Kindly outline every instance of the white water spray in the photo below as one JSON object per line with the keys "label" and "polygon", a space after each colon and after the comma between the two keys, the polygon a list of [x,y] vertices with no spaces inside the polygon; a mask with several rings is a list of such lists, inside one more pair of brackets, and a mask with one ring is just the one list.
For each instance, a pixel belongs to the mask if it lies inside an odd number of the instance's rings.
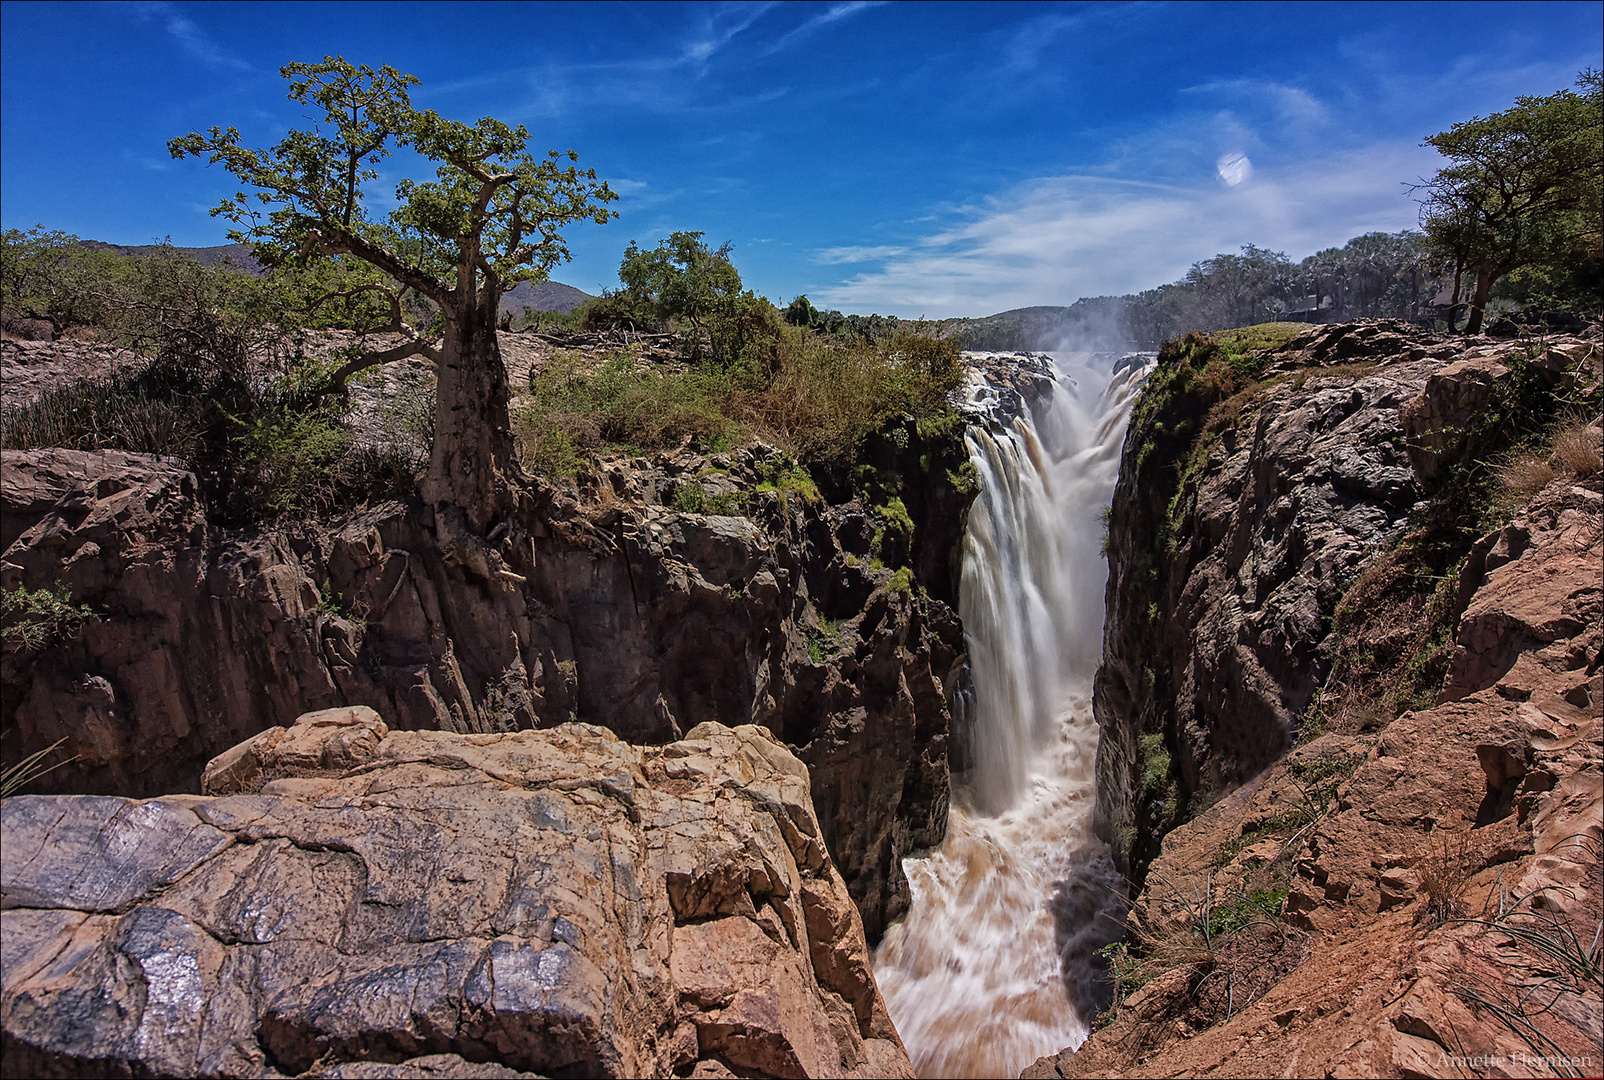
{"label": "white water spray", "polygon": [[1098,733],[1091,711],[1092,680],[1100,657],[1107,564],[1101,552],[1101,513],[1112,497],[1126,421],[1144,366],[1109,369],[1084,356],[1059,355],[1052,390],[1030,410],[996,431],[972,426],[966,440],[982,486],[968,520],[960,601],[974,686],[969,705],[973,766],[956,781],[946,841],[927,858],[904,860],[914,899],[907,919],[889,929],[874,961],[877,980],[920,1077],[1013,1076],[1042,1056],[1085,1041],[1095,994],[1087,984],[1093,950],[1119,935],[1106,913],[1117,907],[1117,881],[1106,848],[1091,835]]}

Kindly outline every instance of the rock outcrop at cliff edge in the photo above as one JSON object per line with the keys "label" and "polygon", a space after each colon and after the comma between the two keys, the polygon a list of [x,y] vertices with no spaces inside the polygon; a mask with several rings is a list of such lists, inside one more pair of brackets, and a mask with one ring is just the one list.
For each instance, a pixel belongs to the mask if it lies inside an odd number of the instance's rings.
{"label": "rock outcrop at cliff edge", "polygon": [[[1110,570],[1104,652],[1094,703],[1101,730],[1098,765],[1099,820],[1123,867],[1132,862],[1130,830],[1159,831],[1163,824],[1144,802],[1141,734],[1161,733],[1172,754],[1180,798],[1233,785],[1258,772],[1288,749],[1293,720],[1325,677],[1320,645],[1329,631],[1331,613],[1359,567],[1401,532],[1423,492],[1410,468],[1399,409],[1423,389],[1432,372],[1457,354],[1457,347],[1403,327],[1323,328],[1291,362],[1310,366],[1303,378],[1274,378],[1215,407],[1216,429],[1199,436],[1205,417],[1183,415],[1196,393],[1178,395],[1174,407],[1135,417],[1127,436],[1109,527]],[[1183,435],[1168,454],[1163,439]]]}
{"label": "rock outcrop at cliff edge", "polygon": [[1215,372],[1183,356],[1151,378],[1171,380],[1165,393],[1143,395],[1128,433],[1109,528],[1110,569],[1104,654],[1093,703],[1101,730],[1098,764],[1098,823],[1122,867],[1137,876],[1157,852],[1150,842],[1187,809],[1247,781],[1287,751],[1306,709],[1332,672],[1333,616],[1359,572],[1411,528],[1447,460],[1462,450],[1469,421],[1519,362],[1540,379],[1598,378],[1599,344],[1556,335],[1535,352],[1527,343],[1446,338],[1397,322],[1320,327],[1265,356],[1268,366],[1239,391],[1212,392]]}
{"label": "rock outcrop at cliff edge", "polygon": [[[1111,1023],[1077,1051],[1039,1061],[1025,1077],[1196,1076],[1492,1077],[1597,1075],[1604,1062],[1604,1000],[1597,935],[1604,924],[1604,594],[1604,496],[1563,478],[1538,494],[1520,516],[1479,543],[1461,581],[1473,597],[1457,627],[1455,660],[1438,705],[1395,719],[1371,745],[1346,736],[1326,735],[1167,836],[1133,916],[1153,941],[1186,928],[1164,925],[1211,891],[1218,911],[1246,896],[1279,860],[1293,860],[1283,924],[1246,943],[1244,956],[1217,946],[1206,969],[1175,963],[1125,1000]],[[1274,828],[1306,800],[1319,765],[1342,764],[1353,773],[1338,787],[1329,813],[1298,831]]]}
{"label": "rock outcrop at cliff edge", "polygon": [[6,958],[0,1002],[7,1076],[853,1076],[912,1076],[869,969],[860,918],[823,844],[803,765],[761,727],[702,724],[669,746],[640,749],[588,724],[496,735],[390,731],[370,709],[310,713],[289,729],[270,729],[212,764],[207,795],[138,800],[93,796],[24,796],[5,800],[0,899]]}
{"label": "rock outcrop at cliff edge", "polygon": [[[813,768],[813,796],[828,842],[873,938],[907,907],[901,856],[940,841],[947,819],[949,702],[964,655],[958,617],[938,598],[891,586],[892,571],[871,565],[872,510],[757,487],[783,461],[764,447],[707,457],[686,453],[616,462],[581,490],[537,489],[527,510],[481,538],[458,535],[418,503],[384,503],[324,525],[224,529],[211,522],[194,473],[178,460],[114,451],[38,450],[0,453],[0,576],[6,589],[60,589],[94,615],[34,648],[6,646],[0,672],[5,760],[11,763],[67,737],[57,756],[73,760],[43,777],[33,790],[143,797],[193,789],[210,757],[307,709],[368,704],[398,728],[491,733],[578,720],[603,724],[633,743],[668,743],[704,721],[765,724]],[[908,498],[916,529],[911,560],[937,574],[961,533],[962,509]],[[681,489],[745,500],[741,514],[690,513],[673,506]],[[945,466],[933,468],[929,488],[944,482]]]}

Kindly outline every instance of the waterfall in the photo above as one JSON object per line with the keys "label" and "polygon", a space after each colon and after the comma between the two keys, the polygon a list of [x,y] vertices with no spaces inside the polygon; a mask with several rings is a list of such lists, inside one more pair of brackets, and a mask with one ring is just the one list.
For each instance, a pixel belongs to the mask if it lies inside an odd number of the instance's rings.
{"label": "waterfall", "polygon": [[1111,501],[1129,407],[1147,367],[1133,357],[1110,368],[1108,355],[1055,355],[1048,391],[1006,422],[997,416],[997,391],[977,386],[975,408],[993,413],[987,422],[972,424],[965,439],[981,483],[965,539],[960,600],[973,680],[962,704],[965,770],[955,778],[947,840],[929,856],[904,860],[914,899],[908,917],[888,930],[873,960],[877,979],[920,1077],[1015,1076],[1037,1058],[1083,1042],[1097,1005],[1093,952],[1117,936],[1118,881],[1105,846],[1091,835],[1098,733],[1091,711],[1092,680],[1100,657],[1107,564],[1102,552],[1102,511]]}

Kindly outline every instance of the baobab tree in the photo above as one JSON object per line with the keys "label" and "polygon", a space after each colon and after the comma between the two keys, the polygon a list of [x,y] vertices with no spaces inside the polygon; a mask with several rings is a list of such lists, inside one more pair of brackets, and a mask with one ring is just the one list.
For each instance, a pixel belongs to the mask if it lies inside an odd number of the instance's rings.
{"label": "baobab tree", "polygon": [[[233,127],[190,133],[168,143],[174,158],[203,157],[222,166],[250,188],[222,201],[212,212],[235,223],[230,239],[252,244],[258,259],[271,268],[313,269],[329,259],[340,265],[341,284],[315,299],[375,300],[389,313],[382,328],[402,336],[400,345],[357,355],[331,375],[336,385],[366,367],[420,355],[435,363],[437,374],[435,438],[421,495],[438,508],[454,509],[478,535],[515,506],[519,471],[511,437],[507,375],[495,334],[502,294],[520,282],[545,280],[552,268],[570,257],[562,229],[585,218],[602,224],[616,216],[606,205],[617,196],[589,170],[578,170],[574,152],[531,155],[527,129],[485,117],[470,126],[412,106],[407,89],[420,81],[385,65],[377,71],[328,56],[321,63],[291,63],[280,70],[290,84],[289,99],[320,111],[324,119],[309,130],[293,130],[271,149],[247,149]],[[433,181],[403,180],[395,190],[398,208],[383,218],[368,213],[364,188],[378,177],[374,166],[397,148],[407,148],[437,164]],[[403,318],[403,296],[408,289],[433,302],[441,315],[431,334],[412,328]]]}

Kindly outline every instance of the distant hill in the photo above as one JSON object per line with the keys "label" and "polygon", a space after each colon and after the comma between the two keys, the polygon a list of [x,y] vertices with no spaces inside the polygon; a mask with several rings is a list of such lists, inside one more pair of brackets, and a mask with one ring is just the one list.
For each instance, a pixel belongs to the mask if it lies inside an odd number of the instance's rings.
{"label": "distant hill", "polygon": [[[521,283],[502,297],[501,310],[518,316],[530,310],[568,312],[590,299],[591,295],[569,285],[550,281],[539,283]],[[205,266],[214,266],[227,262],[250,273],[260,273],[262,268],[247,244],[229,244],[206,247],[172,247],[173,251],[190,257]],[[162,250],[165,245],[119,245],[100,241],[82,241],[87,248],[113,251],[123,255],[150,255]]]}
{"label": "distant hill", "polygon": [[[248,244],[238,243],[206,247],[171,247],[174,252],[188,256],[205,266],[216,266],[226,261],[241,269],[251,273],[260,273],[261,266],[253,255]],[[150,244],[144,245],[121,245],[93,240],[82,241],[84,246],[97,250],[109,250],[124,255],[150,255],[166,249],[167,245]]]}
{"label": "distant hill", "polygon": [[571,311],[593,297],[577,288],[558,282],[549,281],[538,283],[521,283],[503,296],[500,310],[518,315],[531,310],[565,312]]}
{"label": "distant hill", "polygon": [[943,332],[958,339],[965,348],[990,351],[1045,350],[1065,348],[1121,349],[1129,346],[1121,318],[1127,302],[1126,297],[1098,297],[1079,300],[1071,306],[1035,306],[1013,309],[981,318],[950,319],[940,322]]}

